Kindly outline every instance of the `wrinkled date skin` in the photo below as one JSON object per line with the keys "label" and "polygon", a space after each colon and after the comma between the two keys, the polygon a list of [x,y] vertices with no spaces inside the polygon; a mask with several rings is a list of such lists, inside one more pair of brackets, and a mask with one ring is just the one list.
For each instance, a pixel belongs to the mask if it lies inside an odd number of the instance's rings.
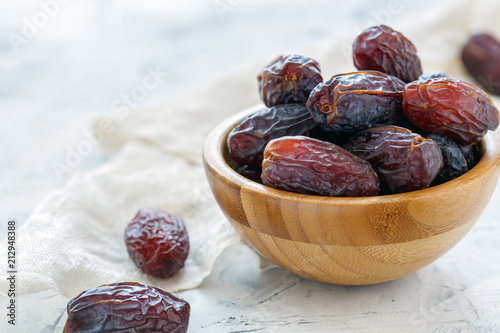
{"label": "wrinkled date skin", "polygon": [[270,107],[282,104],[301,103],[306,102],[312,89],[323,80],[321,74],[320,67],[318,63],[312,59],[297,55],[291,55],[287,56],[280,56],[270,64],[264,68],[258,77],[260,97],[266,106]]}
{"label": "wrinkled date skin", "polygon": [[402,193],[427,188],[438,174],[443,165],[442,154],[436,142],[425,138],[404,128],[393,126],[383,126],[368,129],[363,131],[344,146],[346,150],[369,162],[378,173],[382,187],[392,193]]}
{"label": "wrinkled date skin", "polygon": [[485,89],[490,92],[495,94],[500,95],[500,42],[492,36],[488,34],[478,34],[472,36],[463,47],[462,52],[462,61],[466,68]]}
{"label": "wrinkled date skin", "polygon": [[418,81],[407,84],[404,91],[403,106],[403,111],[406,117],[415,125],[424,131],[445,134],[451,138],[464,144],[469,145],[477,142],[485,135],[488,130],[495,130],[499,123],[499,113],[492,100],[480,89],[463,81],[446,78],[439,78],[422,81]]}
{"label": "wrinkled date skin", "polygon": [[246,117],[229,133],[227,141],[229,152],[234,161],[242,165],[260,167],[262,162],[264,149],[267,143],[271,140],[282,136],[307,135],[310,130],[317,126],[304,104],[286,104],[258,111]]}
{"label": "wrinkled date skin", "polygon": [[379,194],[379,179],[369,163],[349,153],[337,145],[330,143],[302,136],[278,138],[269,142],[265,149],[262,176],[262,180],[265,185],[275,188],[305,194],[349,197],[364,196],[373,196]]}
{"label": "wrinkled date skin", "polygon": [[318,85],[312,92],[307,102],[307,106],[315,121],[336,131],[350,134],[376,125],[393,124],[401,118],[403,98],[405,83],[396,77],[376,71],[363,71],[336,75],[324,83]]}
{"label": "wrinkled date skin", "polygon": [[397,77],[406,82],[416,81],[422,73],[421,63],[416,51],[415,46],[405,37],[400,33],[383,24],[365,29],[355,40],[353,44],[353,58],[355,67],[359,70],[377,70]]}
{"label": "wrinkled date skin", "polygon": [[68,316],[63,333],[88,333],[109,332],[132,333],[164,333],[168,332],[177,333],[187,333],[190,313],[190,305],[183,299],[159,288],[132,282],[123,282],[114,284],[104,285],[83,292],[68,302],[67,307]]}
{"label": "wrinkled date skin", "polygon": [[162,278],[170,277],[176,273],[183,267],[189,251],[189,238],[184,223],[178,216],[164,211],[146,208],[142,208],[128,225],[125,230],[125,241],[129,255],[134,262],[141,270],[150,275]]}
{"label": "wrinkled date skin", "polygon": [[477,163],[480,160],[481,156],[479,145],[479,143],[472,145],[465,145],[458,143],[457,143],[466,161],[468,168],[468,170],[471,170]]}
{"label": "wrinkled date skin", "polygon": [[440,184],[456,178],[462,175],[468,171],[468,167],[467,162],[458,144],[446,136],[441,134],[431,133],[427,133],[423,136],[436,142],[441,150],[443,159],[443,167],[433,182],[432,185]]}

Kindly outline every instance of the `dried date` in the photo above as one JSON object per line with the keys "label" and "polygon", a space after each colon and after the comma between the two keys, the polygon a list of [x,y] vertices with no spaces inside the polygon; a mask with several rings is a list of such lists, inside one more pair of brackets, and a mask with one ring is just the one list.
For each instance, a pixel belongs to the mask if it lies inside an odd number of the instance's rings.
{"label": "dried date", "polygon": [[479,147],[479,143],[478,143],[471,145],[465,145],[458,143],[457,143],[466,161],[468,168],[468,170],[470,170],[477,164],[481,157],[480,149]]}
{"label": "dried date", "polygon": [[280,56],[262,70],[258,77],[260,97],[266,106],[270,107],[282,104],[305,103],[310,93],[314,87],[322,81],[322,78],[319,64],[312,59],[297,55],[291,55],[287,56]]}
{"label": "dried date", "polygon": [[343,133],[354,133],[363,129],[382,124],[394,124],[400,120],[402,113],[403,94],[405,83],[396,77],[376,71],[363,71],[336,75],[324,83],[319,84],[312,92],[307,102],[307,106],[312,116],[318,123],[331,128],[335,131]]}
{"label": "dried date", "polygon": [[435,72],[430,72],[421,74],[418,78],[418,80],[425,80],[439,78],[446,78],[448,77],[444,72],[440,71],[433,71]]}
{"label": "dried date", "polygon": [[340,146],[344,144],[350,139],[350,135],[346,135],[346,133],[336,131],[329,127],[320,124],[308,132],[307,136],[318,140],[325,141],[336,144]]}
{"label": "dried date", "polygon": [[184,223],[179,217],[174,214],[164,211],[152,209],[142,208],[128,225],[125,230],[125,242],[129,255],[136,265],[144,272],[153,276],[163,278],[170,277],[176,273],[183,267],[189,251],[189,238]]}
{"label": "dried date", "polygon": [[468,145],[478,142],[484,136],[488,130],[495,130],[499,123],[499,113],[492,100],[480,89],[463,81],[446,78],[439,78],[422,81],[418,81],[407,84],[404,90],[403,107],[403,113],[416,126],[425,131],[444,134],[455,140]]}
{"label": "dried date", "polygon": [[159,288],[132,282],[118,283],[100,286],[96,288],[86,290],[68,302],[67,307],[68,316],[63,333],[96,333],[100,332],[147,333],[163,333],[167,332],[178,333],[187,333],[190,313],[190,306],[188,302],[173,294]]}
{"label": "dried date", "polygon": [[246,117],[229,133],[227,141],[228,149],[232,159],[241,165],[246,165],[255,167],[259,167],[262,162],[264,149],[267,143],[272,139],[287,135],[287,136],[300,135],[307,135],[309,131],[317,126],[306,107],[302,104],[286,104],[258,111]]}
{"label": "dried date", "polygon": [[377,70],[397,77],[406,82],[416,81],[422,73],[421,63],[416,51],[415,47],[405,36],[389,27],[384,25],[377,25],[369,28],[363,31],[355,40],[353,44],[353,58],[355,67],[359,70]]}
{"label": "dried date", "polygon": [[378,173],[382,187],[390,193],[402,193],[427,188],[435,178],[443,166],[442,154],[436,142],[425,138],[404,128],[393,126],[383,126],[368,129],[363,131],[344,146],[346,150],[369,162]]}
{"label": "dried date", "polygon": [[262,169],[261,167],[257,167],[245,165],[244,165],[237,167],[236,172],[246,178],[253,181],[258,183],[262,183],[261,178]]}
{"label": "dried date", "polygon": [[485,89],[490,92],[495,94],[500,95],[500,41],[488,34],[475,34],[467,41],[462,50],[462,61],[466,68]]}
{"label": "dried date", "polygon": [[379,193],[379,179],[369,163],[349,153],[337,145],[330,143],[302,136],[276,138],[269,142],[265,149],[262,176],[262,180],[265,185],[275,188],[305,194],[351,197],[356,196],[373,196]]}
{"label": "dried date", "polygon": [[433,185],[441,184],[456,178],[462,175],[468,171],[468,167],[467,162],[458,144],[451,139],[444,135],[435,133],[427,133],[423,136],[434,141],[438,144],[438,145],[442,153],[443,159],[443,168],[436,177],[432,184]]}

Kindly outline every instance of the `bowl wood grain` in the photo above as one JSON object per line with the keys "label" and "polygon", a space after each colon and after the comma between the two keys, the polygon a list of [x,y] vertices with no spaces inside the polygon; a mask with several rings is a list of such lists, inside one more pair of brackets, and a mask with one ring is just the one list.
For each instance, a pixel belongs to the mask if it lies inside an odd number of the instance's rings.
{"label": "bowl wood grain", "polygon": [[304,277],[324,282],[345,285],[361,285],[378,283],[395,279],[411,273],[431,263],[448,251],[465,236],[479,218],[494,191],[498,178],[500,162],[500,140],[497,133],[489,133],[481,142],[482,158],[474,168],[460,177],[449,182],[423,190],[400,194],[358,198],[338,198],[304,195],[273,189],[247,179],[235,172],[231,166],[233,163],[227,151],[226,140],[229,132],[244,116],[262,107],[255,107],[244,111],[225,121],[213,130],[206,140],[203,152],[204,166],[209,183],[217,202],[227,218],[246,242],[259,253],[284,269]]}

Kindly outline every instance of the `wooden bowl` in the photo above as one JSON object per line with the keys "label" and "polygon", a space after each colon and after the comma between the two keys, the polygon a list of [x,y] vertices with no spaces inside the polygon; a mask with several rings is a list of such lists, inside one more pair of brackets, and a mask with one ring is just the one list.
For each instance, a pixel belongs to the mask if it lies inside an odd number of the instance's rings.
{"label": "wooden bowl", "polygon": [[231,168],[232,161],[227,150],[226,139],[229,132],[243,117],[258,108],[251,108],[226,120],[213,130],[206,140],[203,152],[205,171],[213,193],[220,207],[233,226],[247,243],[260,254],[281,267],[303,277],[328,283],[346,285],[361,285],[378,283],[395,279],[411,273],[431,263],[453,247],[475,224],[488,202],[496,186],[500,163],[500,140],[496,133],[489,133],[481,143],[482,158],[475,167],[461,177],[435,187],[407,193],[372,197],[340,198],[305,195],[274,189],[246,179]]}

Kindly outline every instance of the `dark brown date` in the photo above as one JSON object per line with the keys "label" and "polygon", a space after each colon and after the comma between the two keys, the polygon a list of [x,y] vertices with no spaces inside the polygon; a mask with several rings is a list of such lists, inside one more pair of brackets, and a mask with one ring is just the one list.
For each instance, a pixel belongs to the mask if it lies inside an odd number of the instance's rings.
{"label": "dark brown date", "polygon": [[167,332],[178,333],[187,333],[190,313],[190,305],[183,299],[162,289],[134,282],[123,282],[100,286],[96,288],[86,290],[68,302],[67,307],[68,316],[63,333],[97,333],[103,332],[138,333],[163,333]]}
{"label": "dark brown date", "polygon": [[379,193],[379,181],[377,175],[372,168],[369,163],[349,153],[337,145],[330,143],[302,136],[278,138],[269,142],[265,149],[262,176],[262,180],[265,185],[275,188],[305,194],[348,197],[363,196],[373,196]]}
{"label": "dark brown date", "polygon": [[241,165],[243,166],[239,166],[236,170],[237,173],[248,179],[258,183],[262,183],[261,178],[262,169],[259,165],[259,167],[250,166],[246,165]]}
{"label": "dark brown date", "polygon": [[272,139],[277,138],[282,136],[305,135],[312,129],[317,126],[304,104],[286,104],[258,111],[246,117],[229,133],[227,141],[229,152],[234,161],[242,165],[247,165],[257,167],[261,166],[265,145]]}
{"label": "dark brown date", "polygon": [[462,61],[466,68],[485,89],[490,92],[495,94],[500,95],[500,42],[492,36],[488,34],[475,34],[467,41],[462,50]]}
{"label": "dark brown date", "polygon": [[439,78],[446,78],[448,77],[444,72],[440,71],[433,71],[435,72],[430,72],[421,74],[418,78],[418,80],[425,80]]}
{"label": "dark brown date", "polygon": [[457,143],[467,163],[468,169],[469,170],[471,170],[479,161],[481,157],[480,149],[479,144],[481,143],[477,143],[472,145],[465,145],[458,143]]}
{"label": "dark brown date", "polygon": [[322,81],[322,78],[319,64],[315,60],[298,55],[291,55],[287,56],[280,56],[262,70],[258,77],[260,95],[262,100],[266,106],[270,107],[283,104],[300,103],[305,103],[310,93],[314,87]]}
{"label": "dark brown date", "polygon": [[499,124],[499,113],[492,100],[480,89],[463,81],[446,78],[439,78],[422,81],[418,81],[407,84],[404,90],[403,111],[406,117],[415,125],[425,131],[444,134],[464,144],[472,144],[477,142],[485,135],[488,130],[495,130]]}
{"label": "dark brown date", "polygon": [[421,63],[416,51],[415,46],[405,37],[400,33],[385,25],[378,25],[364,30],[355,40],[353,44],[353,58],[355,67],[359,70],[377,70],[397,77],[406,82],[416,81],[422,73]]}
{"label": "dark brown date", "polygon": [[324,83],[319,84],[312,92],[307,102],[307,106],[315,121],[338,132],[347,133],[354,133],[363,129],[382,124],[393,124],[399,120],[402,114],[402,102],[405,83],[396,77],[376,71],[363,71],[336,75]]}
{"label": "dark brown date", "polygon": [[189,238],[183,221],[176,215],[165,211],[145,208],[142,208],[128,225],[125,230],[125,241],[129,255],[134,262],[141,270],[150,275],[162,278],[170,277],[176,273],[183,267],[189,251]]}
{"label": "dark brown date", "polygon": [[336,144],[340,146],[344,144],[350,139],[350,135],[340,132],[336,131],[329,127],[325,126],[321,124],[310,130],[306,136],[323,141],[325,141]]}
{"label": "dark brown date", "polygon": [[378,173],[382,187],[389,190],[389,193],[402,193],[427,188],[438,174],[443,165],[442,154],[436,142],[425,138],[404,128],[393,126],[384,126],[366,129],[344,146],[346,150],[369,162]]}
{"label": "dark brown date", "polygon": [[434,141],[439,145],[443,158],[443,167],[432,183],[432,185],[436,185],[455,179],[468,171],[468,167],[467,162],[458,144],[451,139],[444,135],[435,133],[427,133],[423,136]]}

